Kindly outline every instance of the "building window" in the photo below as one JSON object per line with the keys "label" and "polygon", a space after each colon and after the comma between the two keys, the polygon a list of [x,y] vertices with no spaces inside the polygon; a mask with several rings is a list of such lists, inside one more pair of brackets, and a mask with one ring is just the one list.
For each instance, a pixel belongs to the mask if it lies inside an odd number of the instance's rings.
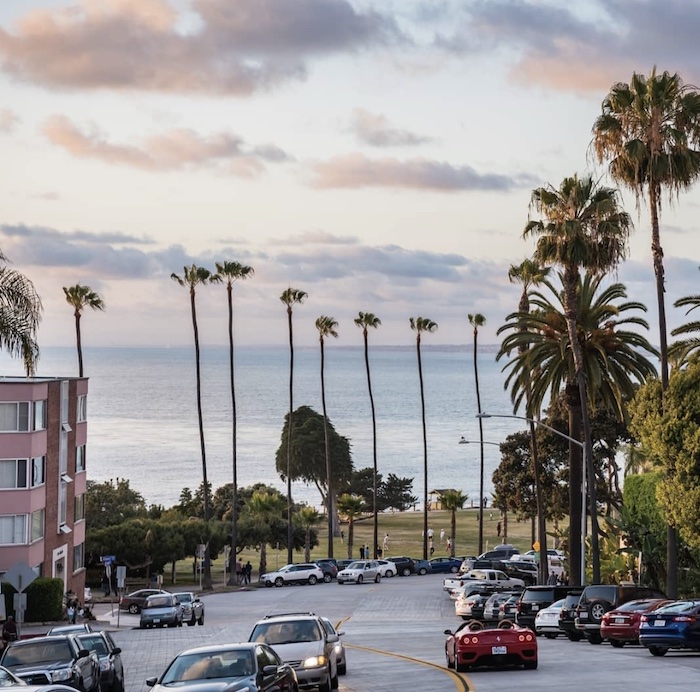
{"label": "building window", "polygon": [[6,515],[0,517],[0,545],[26,544],[26,533],[27,515]]}
{"label": "building window", "polygon": [[29,402],[2,402],[0,405],[0,432],[22,432],[29,431]]}
{"label": "building window", "polygon": [[47,409],[46,405],[46,401],[43,400],[39,401],[34,401],[32,405],[33,409],[32,422],[32,430],[42,430],[46,429],[46,413]]}
{"label": "building window", "polygon": [[40,457],[32,458],[32,473],[31,486],[36,487],[45,484],[45,465],[46,461],[44,456]]}
{"label": "building window", "polygon": [[84,544],[80,544],[73,547],[73,570],[74,572],[84,568]]}
{"label": "building window", "polygon": [[75,497],[74,508],[74,521],[76,522],[81,521],[85,519],[85,494],[80,494]]}
{"label": "building window", "polygon": [[59,528],[61,525],[65,525],[67,516],[67,484],[63,481],[61,481],[59,487],[59,510],[58,514]]}
{"label": "building window", "polygon": [[10,489],[27,488],[27,459],[4,459],[0,461],[0,489]]}
{"label": "building window", "polygon": [[75,473],[86,471],[86,450],[85,445],[81,445],[76,448],[75,463]]}
{"label": "building window", "polygon": [[77,406],[77,422],[83,422],[87,420],[87,395],[82,395],[78,397]]}
{"label": "building window", "polygon": [[60,417],[61,423],[68,422],[69,414],[69,381],[61,381],[61,396]]}
{"label": "building window", "polygon": [[33,542],[42,539],[44,536],[45,511],[43,508],[36,511],[31,514],[31,537],[30,541]]}

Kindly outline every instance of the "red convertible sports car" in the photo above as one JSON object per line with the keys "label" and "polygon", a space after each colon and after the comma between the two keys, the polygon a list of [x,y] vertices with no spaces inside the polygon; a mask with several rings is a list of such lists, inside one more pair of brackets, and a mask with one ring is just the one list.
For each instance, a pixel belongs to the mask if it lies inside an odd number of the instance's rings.
{"label": "red convertible sports car", "polygon": [[469,667],[523,665],[525,669],[536,669],[538,665],[538,647],[535,633],[530,629],[517,626],[508,620],[501,621],[497,628],[485,629],[481,622],[473,620],[464,623],[454,632],[448,629],[444,632],[448,637],[445,644],[445,651],[448,668],[454,668],[459,672],[467,671]]}

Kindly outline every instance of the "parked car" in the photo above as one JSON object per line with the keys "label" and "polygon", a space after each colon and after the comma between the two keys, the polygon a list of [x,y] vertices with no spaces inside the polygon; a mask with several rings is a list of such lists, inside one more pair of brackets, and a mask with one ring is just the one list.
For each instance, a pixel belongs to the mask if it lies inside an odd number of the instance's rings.
{"label": "parked car", "polygon": [[499,605],[499,610],[498,617],[499,621],[506,619],[510,620],[514,622],[517,611],[517,604],[520,597],[520,593],[514,593],[509,596],[507,600]]}
{"label": "parked car", "polygon": [[618,607],[630,601],[645,598],[667,598],[662,592],[650,588],[637,586],[632,583],[624,583],[619,585],[592,585],[586,586],[577,605],[575,622],[577,630],[583,633],[591,644],[599,644],[603,641],[600,631],[602,619],[605,613]]}
{"label": "parked car", "polygon": [[432,571],[432,568],[429,560],[425,560],[418,558],[413,558],[415,565],[415,573],[422,576]]}
{"label": "parked car", "polygon": [[455,602],[455,614],[465,620],[482,619],[486,603],[492,594],[476,593],[478,594],[460,595]]}
{"label": "parked car", "polygon": [[139,626],[141,629],[153,627],[181,627],[183,623],[183,609],[175,595],[171,593],[153,595],[147,598],[146,602],[141,609],[140,622]]}
{"label": "parked car", "polygon": [[483,620],[487,622],[498,622],[500,618],[499,619],[500,606],[508,600],[513,594],[510,592],[504,591],[506,592],[495,592],[489,596],[485,603],[483,611]]}
{"label": "parked car", "polygon": [[141,589],[121,597],[119,606],[120,610],[126,610],[132,614],[136,614],[140,613],[143,606],[149,596],[162,593],[170,593],[164,590],[147,588],[149,589]]}
{"label": "parked car", "polygon": [[63,625],[51,627],[48,631],[46,636],[51,636],[67,634],[78,634],[89,633],[94,631],[89,623],[77,623],[75,624]]}
{"label": "parked car", "polygon": [[324,577],[323,572],[319,566],[313,563],[299,563],[295,564],[289,564],[273,572],[269,572],[261,575],[259,581],[263,583],[268,587],[274,586],[279,587],[290,584],[309,584],[313,585],[324,581]]}
{"label": "parked car", "polygon": [[340,559],[336,560],[336,563],[339,571],[343,569],[356,560],[354,559],[349,559],[345,558],[347,559]]}
{"label": "parked car", "polygon": [[13,687],[19,685],[25,686],[27,683],[6,668],[0,666],[0,687]]}
{"label": "parked car", "polygon": [[412,558],[404,556],[396,556],[394,557],[384,557],[384,559],[391,561],[396,565],[399,575],[404,576],[408,576],[416,572],[415,562]]}
{"label": "parked car", "polygon": [[483,560],[487,559],[506,560],[512,556],[519,553],[519,550],[513,544],[500,544],[493,549],[485,552],[478,556],[478,559]]}
{"label": "parked car", "polygon": [[487,583],[494,586],[511,588],[518,587],[524,588],[525,584],[523,580],[509,576],[501,570],[483,570],[475,569],[470,571],[464,576],[468,579],[471,579]]}
{"label": "parked car", "polygon": [[540,585],[536,586],[530,586],[524,589],[519,600],[516,617],[516,624],[534,629],[536,616],[539,611],[549,606],[556,601],[565,598],[570,591],[578,589],[579,595],[582,587],[575,587],[552,585]]}
{"label": "parked car", "polygon": [[394,576],[398,573],[398,569],[395,563],[388,560],[380,559],[376,561],[379,565],[382,577],[390,578]]}
{"label": "parked car", "polygon": [[522,580],[525,586],[535,585],[537,582],[537,572],[536,565],[533,564],[534,570],[517,566],[519,564],[524,564],[522,563],[514,563],[509,561],[501,562],[502,566],[502,571],[506,573],[509,577],[516,578]]}
{"label": "parked car", "polygon": [[192,592],[175,592],[174,594],[182,607],[182,621],[187,623],[190,626],[194,626],[197,622],[201,627],[204,623],[204,618],[205,608],[204,604],[198,596]]}
{"label": "parked car", "polygon": [[84,692],[99,692],[100,684],[100,668],[97,655],[82,647],[75,634],[67,634],[32,638],[11,643],[3,652],[0,664],[29,685],[45,685],[59,683]]}
{"label": "parked car", "polygon": [[346,568],[337,573],[337,583],[340,585],[347,583],[353,583],[360,584],[364,582],[370,582],[379,583],[381,580],[381,574],[380,567],[377,561],[370,560],[366,561],[356,561],[352,563]]}
{"label": "parked car", "polygon": [[641,645],[647,648],[653,656],[663,656],[671,649],[685,649],[700,651],[700,600],[683,600],[668,603],[649,613],[642,616],[639,632],[639,640]]}
{"label": "parked car", "polygon": [[246,690],[250,692],[297,692],[297,676],[289,663],[284,663],[276,652],[264,643],[234,643],[232,644],[216,644],[188,649],[181,652],[172,660],[160,676],[147,678],[145,683],[156,692],[166,692],[175,688],[197,690],[197,692],[218,692],[223,689],[232,690]]}
{"label": "parked car", "polygon": [[527,669],[536,669],[538,665],[538,648],[535,633],[528,629],[519,627],[508,620],[504,620],[495,628],[485,630],[481,622],[473,621],[463,623],[456,631],[444,630],[447,637],[445,644],[445,651],[447,667],[455,669],[459,672],[466,672],[470,667],[487,666],[522,665]]}
{"label": "parked car", "polygon": [[84,648],[94,652],[98,657],[100,669],[101,688],[102,692],[123,692],[125,688],[123,664],[121,658],[121,648],[117,646],[108,631],[101,631],[77,635],[78,640]]}
{"label": "parked car", "polygon": [[431,569],[433,573],[449,573],[456,574],[466,557],[438,557],[430,560]]}
{"label": "parked car", "polygon": [[550,639],[556,639],[561,632],[559,625],[559,618],[562,606],[564,605],[565,599],[563,598],[556,601],[550,605],[538,611],[535,618],[534,632],[538,635],[543,634]]}
{"label": "parked car", "polygon": [[660,607],[669,603],[668,599],[641,599],[628,602],[611,611],[604,614],[601,621],[600,634],[603,639],[609,641],[613,647],[621,648],[627,643],[638,643],[641,617],[651,613]]}
{"label": "parked car", "polygon": [[559,628],[567,637],[571,641],[580,641],[583,637],[583,633],[576,629],[575,621],[576,611],[581,594],[584,587],[578,586],[569,591],[564,599],[564,603],[560,611],[559,620]]}
{"label": "parked car", "polygon": [[320,617],[310,612],[269,615],[255,624],[249,638],[251,642],[268,644],[282,660],[288,662],[295,670],[300,687],[318,687],[321,692],[330,692],[338,686],[337,656],[335,646],[341,633],[329,634]]}
{"label": "parked car", "polygon": [[338,639],[334,648],[337,658],[337,668],[339,676],[346,675],[347,671],[347,665],[345,647],[340,637],[344,632],[337,632],[335,628],[329,619],[322,616],[320,619],[329,636],[337,635]]}
{"label": "parked car", "polygon": [[325,558],[314,561],[321,569],[323,573],[323,579],[325,583],[329,583],[336,578],[339,570],[336,560],[333,558]]}

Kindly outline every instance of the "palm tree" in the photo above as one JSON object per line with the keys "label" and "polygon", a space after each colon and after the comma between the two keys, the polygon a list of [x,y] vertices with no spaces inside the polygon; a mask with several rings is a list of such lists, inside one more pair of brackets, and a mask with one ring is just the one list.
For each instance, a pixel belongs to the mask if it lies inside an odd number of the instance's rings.
{"label": "palm tree", "polygon": [[347,554],[348,559],[353,559],[354,533],[354,527],[355,521],[365,513],[367,508],[364,499],[360,496],[344,493],[339,496],[337,500],[338,513],[348,519],[348,531]]}
{"label": "palm tree", "polygon": [[304,562],[311,562],[311,531],[315,526],[319,524],[321,520],[321,516],[315,508],[308,506],[302,506],[295,514],[297,524],[303,528],[305,533],[305,553]]}
{"label": "palm tree", "polygon": [[[686,85],[677,73],[672,75],[667,70],[658,76],[654,67],[649,77],[634,72],[630,83],[616,83],[603,101],[601,114],[594,123],[592,144],[599,161],[609,161],[609,171],[614,180],[632,189],[638,201],[645,198],[649,204],[651,219],[651,245],[655,275],[659,325],[662,393],[668,388],[668,353],[665,302],[665,276],[660,235],[660,217],[663,188],[667,190],[670,204],[684,190],[690,188],[700,175],[700,94],[695,86]],[[667,578],[666,591],[671,598],[677,597],[677,535],[670,524],[667,528]]]}
{"label": "palm tree", "polygon": [[531,207],[545,219],[528,221],[523,236],[537,236],[534,258],[545,265],[559,265],[562,269],[562,279],[565,299],[564,306],[575,368],[575,379],[579,393],[584,437],[585,459],[590,481],[588,485],[590,507],[593,583],[600,583],[600,560],[598,544],[597,506],[590,423],[583,358],[577,331],[577,294],[581,268],[600,274],[615,268],[626,255],[631,223],[629,216],[619,207],[617,190],[597,185],[590,177],[579,178],[575,175],[564,179],[557,190],[550,185],[532,190]]}
{"label": "palm tree", "polygon": [[[625,287],[621,284],[612,284],[604,289],[600,288],[604,278],[587,273],[579,283],[577,313],[577,338],[582,352],[585,380],[591,383],[590,402],[597,401],[623,420],[625,403],[633,396],[636,386],[655,374],[654,366],[642,353],[655,355],[656,351],[638,330],[649,327],[644,319],[633,313],[647,310],[641,303],[626,301]],[[506,324],[499,331],[511,330],[502,343],[500,355],[518,352],[505,367],[511,371],[506,380],[506,386],[511,388],[511,397],[517,409],[529,392],[533,410],[540,410],[545,403],[564,389],[569,413],[569,436],[577,440],[580,433],[580,400],[576,377],[576,369],[565,306],[566,294],[564,289],[558,289],[546,279],[543,283],[549,292],[531,291],[530,298],[533,311],[509,314]],[[580,573],[580,476],[576,476],[577,465],[573,465],[570,475],[570,522],[575,527],[570,530],[570,575],[575,580]],[[528,345],[527,351],[519,349],[522,344]]]}
{"label": "palm tree", "polygon": [[32,282],[21,273],[7,266],[8,260],[0,250],[0,348],[9,352],[11,356],[20,356],[23,360],[27,377],[35,374],[37,361],[39,357],[39,349],[36,337],[43,306]]}
{"label": "palm tree", "polygon": [[[199,339],[196,312],[196,287],[208,284],[211,279],[211,272],[205,268],[193,264],[183,267],[183,276],[172,273],[171,277],[179,286],[189,289],[191,313],[194,337],[196,372],[196,396],[202,466],[204,494],[204,519],[207,527],[210,519],[209,492],[205,492],[209,487],[207,472],[206,452],[202,412],[200,354]],[[212,589],[209,544],[207,540],[204,561],[203,588]]]}
{"label": "palm tree", "polygon": [[293,305],[302,303],[307,296],[306,292],[289,287],[281,294],[280,299],[287,307],[290,356],[289,403],[288,423],[287,460],[286,478],[287,484],[287,523],[288,527],[287,544],[287,563],[293,563],[293,541],[292,512],[293,508],[291,486],[291,461],[293,418],[293,389],[294,367],[293,324],[292,320],[293,310]]}
{"label": "palm tree", "polygon": [[69,287],[63,287],[66,300],[74,309],[77,349],[79,369],[79,377],[83,377],[83,364],[80,321],[83,309],[89,307],[94,310],[104,311],[105,304],[98,294],[89,287],[83,285],[77,284]]}
{"label": "palm tree", "polygon": [[[529,287],[539,285],[549,274],[552,268],[544,267],[532,259],[526,259],[518,265],[511,265],[508,272],[508,277],[511,283],[518,282],[522,285],[522,289],[518,307],[519,312],[526,313],[530,312],[529,295]],[[530,441],[535,489],[535,494],[537,517],[537,541],[540,546],[540,550],[545,550],[547,545],[546,526],[546,519],[544,513],[544,503],[542,493],[541,472],[536,434],[536,425],[533,419],[529,421]],[[527,417],[539,419],[539,411],[531,411],[530,390],[531,383],[527,382],[525,392]],[[539,582],[545,585],[548,577],[548,565],[546,560],[539,560]],[[527,351],[528,345],[522,344],[519,348],[519,352],[523,353]]]}
{"label": "palm tree", "polygon": [[324,344],[327,337],[338,337],[336,329],[338,323],[331,317],[321,316],[316,320],[315,325],[319,333],[320,351],[321,360],[320,365],[323,418],[324,440],[327,484],[327,496],[326,501],[328,516],[328,557],[333,558],[334,520],[334,496],[333,492],[329,437],[328,432],[328,423],[325,393],[325,353]]}
{"label": "palm tree", "polygon": [[[483,520],[484,498],[484,453],[483,430],[483,419],[478,417],[480,441],[480,486],[479,511],[478,552],[480,556],[483,552]],[[485,324],[486,318],[480,313],[468,314],[469,323],[473,326],[473,357],[478,414],[482,414],[478,375],[477,352],[478,329]]]}
{"label": "palm tree", "polygon": [[[254,268],[233,261],[215,262],[216,274],[210,278],[213,282],[225,282],[227,293],[228,318],[229,354],[230,386],[232,405],[232,474],[233,478],[232,493],[232,553],[236,555],[237,547],[238,499],[237,462],[237,415],[235,389],[234,362],[233,311],[233,283],[238,280],[244,280],[254,275]],[[232,571],[230,579],[235,584],[236,576]]]}
{"label": "palm tree", "polygon": [[[672,336],[682,336],[686,337],[672,344],[669,348],[669,358],[677,361],[679,365],[687,364],[691,357],[697,353],[700,348],[700,337],[697,336],[697,332],[700,332],[700,321],[695,319],[672,330]],[[675,301],[674,307],[687,307],[686,315],[700,306],[700,295],[691,295],[682,297]]]}
{"label": "palm tree", "polygon": [[259,574],[264,574],[267,570],[267,545],[272,539],[272,532],[270,528],[270,522],[278,517],[283,513],[284,507],[284,501],[279,495],[270,493],[266,491],[255,491],[245,505],[245,510],[253,520],[257,534],[263,536],[259,547],[260,551]]}
{"label": "palm tree", "polygon": [[422,369],[421,346],[422,332],[431,333],[437,330],[438,324],[427,318],[420,317],[410,317],[409,321],[411,329],[416,332],[416,346],[420,389],[422,420],[424,464],[423,520],[423,559],[428,559],[428,468],[427,435],[425,409],[424,386]]}
{"label": "palm tree", "polygon": [[468,499],[468,495],[456,490],[446,490],[441,497],[442,506],[446,510],[450,511],[450,530],[451,546],[450,557],[454,557],[455,553],[456,535],[456,511],[463,508],[464,504]]}
{"label": "palm tree", "polygon": [[377,442],[375,409],[371,382],[369,358],[368,343],[368,328],[377,328],[381,325],[381,320],[371,313],[358,312],[358,317],[354,319],[354,323],[362,329],[363,334],[365,363],[372,419],[373,447],[373,557],[377,560],[378,536],[378,506],[377,502],[378,488]]}

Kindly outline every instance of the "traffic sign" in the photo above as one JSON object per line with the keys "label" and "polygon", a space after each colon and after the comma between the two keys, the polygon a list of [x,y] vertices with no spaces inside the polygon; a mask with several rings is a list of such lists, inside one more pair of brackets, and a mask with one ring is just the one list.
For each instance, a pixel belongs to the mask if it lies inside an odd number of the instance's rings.
{"label": "traffic sign", "polygon": [[532,545],[533,550],[537,552],[541,551],[540,550],[540,545],[539,541],[534,541]]}
{"label": "traffic sign", "polygon": [[24,591],[37,577],[36,573],[25,562],[16,562],[5,574],[1,579],[9,583],[19,592]]}

